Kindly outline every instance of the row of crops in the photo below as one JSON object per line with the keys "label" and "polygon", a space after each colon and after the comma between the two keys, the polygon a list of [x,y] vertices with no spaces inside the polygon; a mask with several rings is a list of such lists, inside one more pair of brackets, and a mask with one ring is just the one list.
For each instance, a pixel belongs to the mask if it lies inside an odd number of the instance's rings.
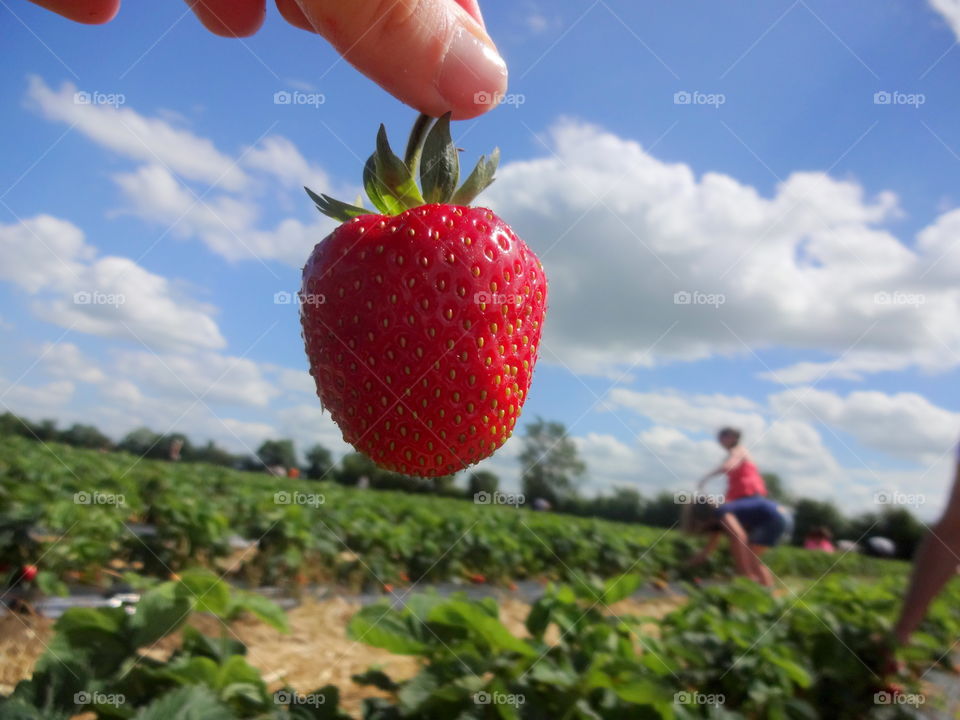
{"label": "row of crops", "polygon": [[[652,577],[689,579],[694,572],[685,565],[696,543],[676,532],[429,496],[353,489],[332,484],[293,480],[211,466],[144,460],[120,453],[102,453],[8,437],[0,439],[0,517],[9,531],[0,533],[0,566],[39,562],[38,584],[48,593],[65,592],[68,584],[106,585],[125,571],[163,578],[195,565],[227,568],[247,585],[298,586],[331,582],[370,589],[379,585],[421,581],[434,582],[472,578],[501,584],[533,576],[567,580],[575,572],[608,577],[629,571]],[[771,553],[768,560],[775,574],[817,578],[828,572],[871,577],[904,573],[906,565],[851,555],[841,558],[785,547]],[[701,576],[723,571],[723,558],[695,571]]]}
{"label": "row of crops", "polygon": [[[495,601],[416,594],[401,609],[384,604],[368,606],[353,616],[348,633],[357,641],[421,659],[420,673],[399,682],[376,666],[351,680],[383,691],[363,701],[363,720],[493,720],[747,719],[764,718],[850,720],[928,717],[942,699],[923,679],[937,665],[951,672],[948,651],[960,630],[960,593],[955,586],[935,605],[912,646],[899,652],[904,665],[895,684],[888,675],[889,649],[884,639],[896,610],[901,584],[894,580],[859,582],[832,576],[800,593],[777,596],[743,579],[704,590],[692,588],[687,604],[659,619],[608,611],[611,605],[631,594],[645,579],[631,573],[603,583],[580,578],[567,585],[552,585],[530,609],[524,633],[514,633],[501,621]],[[256,594],[236,591],[209,571],[195,570],[147,589],[133,614],[121,608],[71,609],[56,622],[56,635],[29,680],[21,682],[9,697],[0,699],[0,716],[7,720],[65,720],[76,716],[123,720],[346,720],[338,687],[296,688],[266,677],[245,659],[246,648],[226,631],[206,636],[188,622],[191,613],[204,612],[226,623],[247,612],[283,631],[286,616]],[[143,652],[180,630],[180,642],[166,659]]]}

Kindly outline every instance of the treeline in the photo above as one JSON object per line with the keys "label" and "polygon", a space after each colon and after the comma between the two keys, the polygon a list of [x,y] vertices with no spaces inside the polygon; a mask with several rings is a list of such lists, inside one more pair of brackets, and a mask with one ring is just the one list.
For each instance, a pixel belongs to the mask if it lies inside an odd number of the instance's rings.
{"label": "treeline", "polygon": [[[76,424],[62,431],[52,419],[35,423],[8,412],[0,416],[0,434],[16,434],[36,440],[60,442],[85,448],[125,452],[150,459],[213,463],[240,470],[286,474],[333,481],[344,485],[417,493],[428,493],[468,499],[486,498],[480,502],[532,504],[561,513],[666,528],[679,526],[683,505],[676,492],[666,491],[650,498],[631,488],[619,488],[610,493],[587,498],[579,493],[588,472],[563,424],[538,418],[524,427],[520,460],[521,495],[501,494],[498,475],[481,469],[437,478],[419,478],[386,471],[376,466],[371,459],[359,452],[347,453],[337,464],[328,449],[318,444],[307,449],[301,463],[291,439],[269,439],[262,442],[255,454],[233,454],[210,441],[196,444],[183,434],[159,434],[145,427],[133,430],[116,443],[92,425]],[[765,475],[770,497],[792,507],[796,524],[791,542],[799,546],[812,528],[827,527],[835,538],[860,542],[879,535],[895,542],[898,557],[911,558],[926,528],[907,508],[892,506],[848,517],[834,503],[792,496],[775,473]]]}

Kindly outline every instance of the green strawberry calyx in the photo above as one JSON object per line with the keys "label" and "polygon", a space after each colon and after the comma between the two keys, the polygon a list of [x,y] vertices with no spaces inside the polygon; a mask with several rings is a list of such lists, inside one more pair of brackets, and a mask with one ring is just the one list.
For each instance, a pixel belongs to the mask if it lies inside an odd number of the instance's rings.
{"label": "green strawberry calyx", "polygon": [[[384,125],[380,125],[376,142],[376,150],[365,163],[363,174],[363,184],[370,201],[380,214],[397,215],[409,209],[432,203],[468,205],[487,187],[492,183],[499,160],[499,149],[495,148],[489,157],[481,156],[477,164],[463,184],[457,187],[460,173],[458,151],[450,135],[450,112],[437,119],[421,114],[415,122],[407,145],[404,159],[397,157],[391,150]],[[357,204],[345,203],[322,193],[318,194],[305,187],[306,191],[320,212],[343,223],[355,217],[376,212],[362,207],[362,198],[358,198]],[[419,171],[419,188],[414,178]]]}

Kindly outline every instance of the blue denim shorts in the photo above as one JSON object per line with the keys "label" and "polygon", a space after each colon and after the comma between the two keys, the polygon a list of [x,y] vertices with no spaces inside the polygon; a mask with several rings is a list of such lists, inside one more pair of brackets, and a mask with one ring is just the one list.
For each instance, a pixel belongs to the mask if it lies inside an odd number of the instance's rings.
{"label": "blue denim shorts", "polygon": [[750,544],[771,547],[776,545],[787,534],[788,528],[792,526],[792,517],[774,502],[762,496],[755,495],[731,501],[717,508],[718,517],[728,513],[733,514],[747,532]]}

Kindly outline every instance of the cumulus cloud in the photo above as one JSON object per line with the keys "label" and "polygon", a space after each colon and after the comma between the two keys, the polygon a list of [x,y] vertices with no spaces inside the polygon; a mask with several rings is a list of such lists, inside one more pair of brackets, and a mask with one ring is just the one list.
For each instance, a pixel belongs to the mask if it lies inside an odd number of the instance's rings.
{"label": "cumulus cloud", "polygon": [[[582,122],[564,120],[550,131],[550,155],[507,164],[485,198],[541,256],[550,281],[550,315],[545,326],[545,361],[563,363],[578,372],[609,375],[620,369],[749,352],[753,349],[777,347],[819,351],[837,358],[852,350],[886,355],[888,365],[903,366],[903,359],[930,368],[942,367],[943,345],[960,351],[960,328],[954,320],[960,309],[960,264],[946,257],[928,272],[934,256],[945,253],[957,219],[945,215],[924,232],[912,248],[883,227],[900,214],[894,194],[886,192],[868,198],[858,183],[812,172],[792,173],[769,197],[719,172],[697,176],[686,164],[661,162],[636,143]],[[863,362],[856,373],[869,372],[873,366]]]}
{"label": "cumulus cloud", "polygon": [[0,278],[8,280],[34,296],[33,308],[38,317],[60,326],[99,336],[129,339],[159,348],[221,348],[226,343],[213,317],[214,308],[180,296],[167,278],[150,272],[130,259],[113,256],[98,257],[95,249],[86,243],[84,233],[72,223],[46,215],[40,215],[0,227]]}
{"label": "cumulus cloud", "polygon": [[28,80],[27,103],[48,119],[71,125],[98,144],[120,154],[136,160],[161,163],[186,178],[218,185],[231,190],[240,190],[249,180],[230,157],[218,150],[212,142],[187,130],[176,128],[165,119],[145,117],[128,107],[78,102],[78,88],[69,82],[63,82],[58,90],[51,88],[38,76],[30,76]]}
{"label": "cumulus cloud", "polygon": [[930,0],[930,6],[937,12],[941,14],[956,35],[960,40],[960,0]]}

